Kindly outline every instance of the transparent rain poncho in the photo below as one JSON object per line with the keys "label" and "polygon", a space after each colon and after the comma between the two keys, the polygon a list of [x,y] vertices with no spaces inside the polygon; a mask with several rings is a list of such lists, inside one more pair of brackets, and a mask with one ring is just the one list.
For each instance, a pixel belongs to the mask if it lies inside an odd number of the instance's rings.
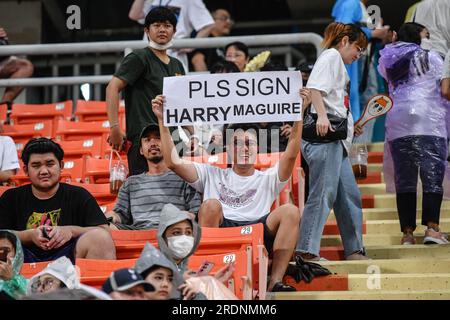
{"label": "transparent rain poncho", "polygon": [[[388,192],[395,192],[395,185],[394,170],[389,145],[393,140],[410,136],[430,136],[447,139],[449,135],[447,129],[450,110],[450,103],[441,96],[440,86],[443,64],[442,58],[436,52],[424,50],[415,43],[396,42],[385,47],[381,52],[378,69],[381,75],[388,81],[390,95],[394,102],[393,109],[386,115],[386,136],[384,158],[384,176]],[[441,158],[435,158],[436,161],[445,161],[446,169],[444,185],[444,196],[450,197],[450,169],[447,161]],[[424,170],[433,173],[432,165]],[[411,149],[411,157],[418,157]],[[447,152],[446,148],[441,152]],[[432,153],[427,155],[433,157]]]}

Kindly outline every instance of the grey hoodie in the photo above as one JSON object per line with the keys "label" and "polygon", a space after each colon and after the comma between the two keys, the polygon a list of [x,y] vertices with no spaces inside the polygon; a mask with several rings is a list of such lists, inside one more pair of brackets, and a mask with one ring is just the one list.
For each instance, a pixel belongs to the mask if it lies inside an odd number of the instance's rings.
{"label": "grey hoodie", "polygon": [[[200,242],[201,236],[201,229],[199,225],[184,211],[182,211],[173,205],[171,204],[166,204],[161,211],[160,220],[157,237],[160,251],[170,260],[177,265],[179,272],[182,274],[187,270],[187,266],[189,257],[194,254],[198,247]],[[190,253],[178,264],[176,263],[168,246],[166,242],[163,237],[164,233],[168,227],[184,220],[189,220],[192,224],[193,227],[194,245]]]}
{"label": "grey hoodie", "polygon": [[184,283],[183,277],[179,272],[175,264],[171,261],[163,254],[157,249],[149,243],[146,243],[142,252],[140,256],[135,265],[135,268],[138,273],[142,275],[146,271],[154,266],[158,266],[166,268],[171,270],[173,274],[173,290],[171,294],[172,298],[176,299],[180,297],[180,293],[177,289],[180,285]]}

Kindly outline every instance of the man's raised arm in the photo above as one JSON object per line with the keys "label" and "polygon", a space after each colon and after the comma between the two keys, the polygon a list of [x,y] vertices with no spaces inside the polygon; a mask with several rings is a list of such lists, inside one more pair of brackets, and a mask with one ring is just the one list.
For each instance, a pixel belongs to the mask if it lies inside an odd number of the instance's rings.
{"label": "man's raised arm", "polygon": [[[300,150],[302,133],[302,121],[296,121],[293,125],[292,129],[286,149],[280,159],[278,173],[280,181],[285,181],[289,179],[292,173],[295,163],[295,162]],[[308,106],[311,102],[311,94],[308,89],[302,88],[300,94],[303,100],[303,109]]]}
{"label": "man's raised arm", "polygon": [[163,106],[165,102],[164,96],[159,95],[154,99],[152,101],[152,108],[155,115],[157,116],[159,125],[161,140],[161,144],[162,152],[166,165],[179,176],[187,182],[192,183],[198,180],[198,176],[197,171],[195,167],[191,162],[182,160],[179,156],[176,149],[170,132],[168,128],[164,126],[163,119],[163,112],[164,108]]}

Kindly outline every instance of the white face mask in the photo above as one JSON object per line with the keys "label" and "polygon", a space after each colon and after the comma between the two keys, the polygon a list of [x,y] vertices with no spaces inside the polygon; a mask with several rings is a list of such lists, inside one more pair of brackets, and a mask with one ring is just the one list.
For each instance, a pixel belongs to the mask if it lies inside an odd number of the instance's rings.
{"label": "white face mask", "polygon": [[166,50],[173,46],[173,40],[171,40],[167,43],[165,45],[161,45],[157,43],[152,40],[149,40],[149,47],[155,49],[155,50],[159,50],[161,51]]}
{"label": "white face mask", "polygon": [[168,242],[168,246],[169,248],[172,252],[173,258],[178,259],[183,259],[191,252],[194,245],[194,237],[192,236],[180,235],[182,236],[175,236],[169,237],[167,238]]}
{"label": "white face mask", "polygon": [[426,38],[422,38],[421,41],[421,48],[425,50],[431,50],[432,47],[430,39]]}

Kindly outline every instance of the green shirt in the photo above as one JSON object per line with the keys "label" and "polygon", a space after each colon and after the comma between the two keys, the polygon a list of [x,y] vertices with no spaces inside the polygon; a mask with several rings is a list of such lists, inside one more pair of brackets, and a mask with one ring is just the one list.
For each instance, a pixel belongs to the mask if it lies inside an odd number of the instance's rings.
{"label": "green shirt", "polygon": [[168,64],[163,63],[153,52],[150,48],[146,48],[135,50],[124,58],[118,70],[114,76],[121,79],[127,83],[124,89],[124,94],[126,118],[126,131],[127,139],[133,142],[133,144],[138,144],[139,136],[143,128],[151,123],[158,123],[157,118],[152,110],[151,104],[151,100],[158,95],[162,94],[163,88],[163,78],[171,76],[184,75],[185,73],[181,62],[175,58],[171,57]]}

